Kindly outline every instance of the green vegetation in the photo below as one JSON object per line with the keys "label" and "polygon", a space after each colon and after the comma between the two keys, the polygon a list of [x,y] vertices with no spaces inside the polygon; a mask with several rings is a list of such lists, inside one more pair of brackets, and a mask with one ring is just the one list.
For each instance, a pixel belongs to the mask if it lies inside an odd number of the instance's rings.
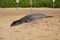
{"label": "green vegetation", "polygon": [[[29,1],[31,0],[20,0],[20,3],[18,4],[17,5],[16,0],[0,0],[0,7],[5,8],[6,7],[10,8],[9,7],[13,8],[11,7],[18,7],[16,6],[21,7],[30,7],[30,2]],[[32,0],[33,4],[31,5],[34,7],[51,7],[52,8],[53,7],[53,3],[52,0]],[[55,4],[54,2],[54,7],[56,8],[60,8],[60,0],[56,0]]]}

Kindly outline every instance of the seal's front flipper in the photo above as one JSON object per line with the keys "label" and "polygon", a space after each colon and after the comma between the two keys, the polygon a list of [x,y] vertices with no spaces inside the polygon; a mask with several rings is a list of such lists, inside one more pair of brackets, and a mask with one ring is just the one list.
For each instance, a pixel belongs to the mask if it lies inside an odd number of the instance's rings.
{"label": "seal's front flipper", "polygon": [[26,21],[25,19],[25,22],[29,22],[31,21],[27,19]]}

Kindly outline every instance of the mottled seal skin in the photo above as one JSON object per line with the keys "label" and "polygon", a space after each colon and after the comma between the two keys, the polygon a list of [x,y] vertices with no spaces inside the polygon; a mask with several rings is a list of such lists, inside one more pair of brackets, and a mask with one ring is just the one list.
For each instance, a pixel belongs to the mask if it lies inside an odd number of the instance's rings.
{"label": "mottled seal skin", "polygon": [[28,15],[18,20],[12,22],[11,27],[14,26],[27,22],[37,19],[44,18],[50,18],[54,16],[47,16],[44,14],[31,14],[29,15]]}

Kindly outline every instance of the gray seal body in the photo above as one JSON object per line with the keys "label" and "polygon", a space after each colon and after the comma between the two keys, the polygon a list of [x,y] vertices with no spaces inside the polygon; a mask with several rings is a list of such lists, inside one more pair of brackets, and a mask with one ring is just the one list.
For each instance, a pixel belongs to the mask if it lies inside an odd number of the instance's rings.
{"label": "gray seal body", "polygon": [[54,16],[46,16],[45,14],[31,14],[29,15],[28,15],[18,20],[12,22],[11,26],[14,26],[27,22],[37,19],[44,18],[49,18],[50,17],[50,18]]}

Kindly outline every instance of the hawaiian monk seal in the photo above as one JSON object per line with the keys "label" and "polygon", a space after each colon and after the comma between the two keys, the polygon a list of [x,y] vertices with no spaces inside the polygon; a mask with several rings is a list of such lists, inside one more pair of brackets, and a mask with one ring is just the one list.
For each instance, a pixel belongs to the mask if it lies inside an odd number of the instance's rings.
{"label": "hawaiian monk seal", "polygon": [[54,16],[47,16],[44,14],[31,14],[29,15],[28,15],[18,20],[12,22],[11,27],[14,26],[27,22],[37,19],[44,18],[50,18]]}

